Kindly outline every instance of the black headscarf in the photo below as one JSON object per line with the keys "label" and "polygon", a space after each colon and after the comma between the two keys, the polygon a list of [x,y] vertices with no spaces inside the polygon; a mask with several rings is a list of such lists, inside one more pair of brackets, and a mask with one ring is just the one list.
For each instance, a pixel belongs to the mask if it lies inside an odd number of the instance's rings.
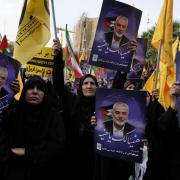
{"label": "black headscarf", "polygon": [[138,90],[142,89],[141,84],[142,83],[138,80],[131,79],[127,79],[124,84],[124,89],[125,89],[132,84],[136,87],[135,88],[134,90]]}
{"label": "black headscarf", "polygon": [[23,106],[28,104],[27,103],[25,99],[26,94],[27,90],[34,87],[35,86],[36,86],[44,92],[44,95],[43,102],[40,103],[42,104],[46,102],[47,104],[48,98],[48,91],[47,86],[44,80],[39,76],[33,76],[35,77],[30,77],[32,78],[28,79],[23,88],[23,90],[18,104],[20,105],[18,106],[22,106],[25,107]]}
{"label": "black headscarf", "polygon": [[95,110],[95,96],[84,96],[82,91],[82,87],[83,83],[86,78],[92,78],[94,80],[96,87],[98,87],[98,83],[96,78],[92,75],[90,74],[86,74],[80,79],[79,90],[78,92],[79,96],[79,101],[76,107],[76,111],[78,115],[78,118],[80,122],[80,131],[91,131],[92,129],[92,127],[90,121],[92,115],[94,114]]}
{"label": "black headscarf", "polygon": [[94,76],[90,74],[87,74],[83,76],[80,80],[78,93],[79,95],[83,95],[82,91],[82,87],[83,83],[86,78],[92,78],[94,80],[96,87],[98,87],[98,83],[96,77],[94,77]]}
{"label": "black headscarf", "polygon": [[[12,146],[16,147],[20,147],[26,145],[37,142],[38,143],[47,133],[51,118],[49,114],[51,106],[49,104],[48,97],[47,86],[43,79],[42,78],[38,76],[34,76],[29,79],[25,84],[19,101],[16,109],[13,114],[13,120],[12,124],[13,125],[9,124],[11,130],[11,134],[13,134],[11,137],[11,142]],[[34,87],[35,86],[36,86],[44,92],[44,96],[43,100],[40,104],[36,105],[29,104],[26,102],[26,98],[25,98],[27,90]]]}

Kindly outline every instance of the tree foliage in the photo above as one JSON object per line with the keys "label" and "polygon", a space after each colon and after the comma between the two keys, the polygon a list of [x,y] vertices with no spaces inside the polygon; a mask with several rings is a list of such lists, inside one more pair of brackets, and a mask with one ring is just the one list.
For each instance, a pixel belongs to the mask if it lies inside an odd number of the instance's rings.
{"label": "tree foliage", "polygon": [[[155,27],[152,27],[152,28],[147,31],[148,32],[143,32],[141,36],[142,38],[146,38],[148,40],[147,45],[146,61],[146,64],[150,65],[156,63],[157,50],[152,47],[151,45],[151,41],[154,33]],[[180,22],[176,21],[174,21],[173,24],[173,31],[172,44],[176,39],[178,35],[180,38]]]}

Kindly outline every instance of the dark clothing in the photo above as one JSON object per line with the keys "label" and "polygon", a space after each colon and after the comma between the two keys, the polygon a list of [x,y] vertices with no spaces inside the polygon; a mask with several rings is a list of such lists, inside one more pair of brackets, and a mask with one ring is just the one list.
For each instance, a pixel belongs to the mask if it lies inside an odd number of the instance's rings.
{"label": "dark clothing", "polygon": [[[124,128],[124,133],[123,131],[124,136],[129,136],[127,135],[135,131],[135,127],[132,125],[128,123],[125,123]],[[113,120],[109,121],[104,122],[105,129],[112,135],[113,135]]]}
{"label": "dark clothing", "polygon": [[118,70],[114,78],[112,88],[121,89],[125,88],[124,87],[124,83],[126,82],[126,79],[127,73],[123,73],[119,71]]}
{"label": "dark clothing", "polygon": [[[115,32],[109,32],[105,34],[105,39],[109,46],[110,48],[112,46],[113,34]],[[122,37],[119,43],[119,49],[121,46],[128,45],[129,45],[130,41],[125,35],[122,35]]]}
{"label": "dark clothing", "polygon": [[87,77],[91,77],[94,81],[97,86],[97,80],[91,75],[86,75],[81,79],[80,84],[80,88],[78,92],[79,96],[76,96],[67,90],[64,85],[63,66],[62,56],[62,52],[61,52],[54,57],[53,80],[53,84],[57,95],[62,102],[63,118],[65,126],[67,138],[66,145],[65,164],[66,169],[70,172],[67,174],[67,179],[77,179],[81,180],[84,179],[88,180],[92,180],[94,164],[94,155],[95,157],[93,146],[93,128],[90,123],[91,117],[94,113],[95,109],[95,97],[86,97],[82,95],[82,83]]}
{"label": "dark clothing", "polygon": [[116,179],[125,180],[129,180],[129,178],[133,173],[134,175],[134,163],[129,161],[122,160],[99,156],[98,158],[97,156],[96,165],[95,176],[95,180],[118,180]]}
{"label": "dark clothing", "polygon": [[9,93],[5,90],[6,89],[2,87],[0,91],[0,98],[1,98],[7,95]]}
{"label": "dark clothing", "polygon": [[[91,75],[85,75],[85,78],[83,77],[80,82],[80,91],[73,108],[72,110],[71,127],[71,148],[73,156],[72,159],[73,159],[72,163],[73,167],[77,166],[77,162],[78,162],[79,172],[78,170],[74,168],[73,170],[74,178],[77,179],[81,180],[85,179],[87,180],[91,180],[93,179],[94,171],[95,158],[94,147],[94,138],[93,133],[94,129],[90,122],[91,118],[94,114],[95,110],[95,96],[91,97],[87,97],[82,94],[82,87],[83,81],[87,78],[93,76]],[[97,82],[95,78],[96,85],[97,87]]]}
{"label": "dark clothing", "polygon": [[162,144],[161,146],[162,141],[160,140],[159,133],[159,124],[158,126],[159,119],[161,116],[165,111],[161,104],[156,100],[155,101],[151,101],[148,107],[147,116],[147,123],[145,131],[145,139],[149,140],[148,141],[148,159],[146,172],[144,176],[143,180],[148,180],[157,179],[157,176],[155,175],[159,174],[159,170],[160,166],[159,164],[160,154],[163,153],[161,148]]}
{"label": "dark clothing", "polygon": [[[64,125],[63,125],[61,116],[56,110],[51,107],[50,101],[48,95],[47,87],[43,80],[38,77],[33,77],[26,83],[24,87],[19,101],[16,108],[9,112],[6,118],[3,126],[2,137],[3,137],[0,143],[0,156],[1,160],[5,162],[5,169],[4,174],[2,180],[10,180],[14,179],[23,180],[28,180],[51,179],[56,180],[60,179],[61,175],[63,171],[63,165],[61,159],[63,155],[65,138]],[[44,96],[43,101],[37,105],[27,104],[25,96],[27,90],[35,85],[39,88],[44,92]],[[13,148],[25,148],[25,155],[19,156],[15,154],[10,150]]]}
{"label": "dark clothing", "polygon": [[71,154],[73,155],[72,159],[72,163],[73,167],[77,166],[77,162],[79,171],[75,168],[73,170],[73,174],[75,175],[76,179],[82,180],[84,179],[88,180],[92,180],[93,176],[94,168],[95,153],[94,152],[94,143],[93,128],[90,123],[91,116],[94,114],[95,108],[95,97],[87,97],[81,96],[77,98],[77,99],[72,112],[71,131],[71,138],[72,136],[71,143],[71,151],[73,151]]}
{"label": "dark clothing", "polygon": [[180,153],[179,155],[180,149],[180,142],[179,144],[178,140],[180,137],[180,131],[178,123],[178,116],[177,111],[169,107],[167,111],[162,115],[158,122],[159,134],[158,138],[159,142],[159,152],[157,161],[158,165],[157,173],[155,175],[155,179],[162,180],[179,180],[180,178],[179,174],[180,168]]}

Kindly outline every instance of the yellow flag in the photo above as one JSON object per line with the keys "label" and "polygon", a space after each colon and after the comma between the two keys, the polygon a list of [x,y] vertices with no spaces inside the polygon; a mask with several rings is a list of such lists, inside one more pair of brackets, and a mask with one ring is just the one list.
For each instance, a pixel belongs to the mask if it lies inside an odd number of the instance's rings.
{"label": "yellow flag", "polygon": [[173,59],[175,62],[176,55],[177,49],[178,51],[179,42],[179,38],[178,36],[172,46],[173,50]]}
{"label": "yellow flag", "polygon": [[49,40],[50,38],[50,26],[49,5],[49,1],[47,0],[25,0],[24,3],[18,29],[14,50],[14,54],[13,58],[17,59],[18,60],[23,64],[21,65],[25,65],[27,61],[29,61],[35,54],[39,52],[42,47],[44,47]]}
{"label": "yellow flag", "polygon": [[[152,46],[156,48],[159,48],[160,42],[161,39],[162,41],[162,45],[160,58],[159,71],[158,76],[157,87],[159,90],[159,101],[163,106],[166,110],[170,104],[170,102],[169,91],[172,84],[175,80],[175,68],[173,60],[172,47],[172,30],[173,24],[172,24],[173,4],[173,0],[164,0],[164,2],[155,30],[152,40]],[[153,73],[146,83],[144,87],[144,89],[150,91],[151,93],[153,89],[154,73]]]}
{"label": "yellow flag", "polygon": [[80,62],[85,60],[85,55],[86,54],[82,53],[79,59],[79,63]]}
{"label": "yellow flag", "polygon": [[20,97],[22,92],[23,86],[22,77],[21,79],[20,71],[18,74],[18,79],[20,87],[20,91],[14,96],[16,100],[19,100]]}

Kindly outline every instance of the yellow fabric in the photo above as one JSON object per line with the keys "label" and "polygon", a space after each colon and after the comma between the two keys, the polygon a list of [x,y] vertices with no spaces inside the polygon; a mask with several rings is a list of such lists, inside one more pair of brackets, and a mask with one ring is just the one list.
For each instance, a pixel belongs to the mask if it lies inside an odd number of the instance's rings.
{"label": "yellow fabric", "polygon": [[172,18],[173,4],[173,0],[164,0],[164,3],[159,17],[158,20],[151,43],[154,48],[158,49],[159,47],[159,40],[163,39],[164,43],[166,42],[164,41],[168,41],[168,38],[165,39],[166,36],[171,37],[172,37]]}
{"label": "yellow fabric", "polygon": [[86,54],[82,53],[79,59],[79,63],[80,62],[85,60],[85,55]]}
{"label": "yellow fabric", "polygon": [[26,73],[29,75],[36,75],[44,77],[51,77],[52,75],[54,61],[53,60],[53,49],[48,47],[45,47],[41,49],[41,51],[36,54],[26,65]]}
{"label": "yellow fabric", "polygon": [[27,61],[31,59],[35,54],[39,52],[42,47],[44,47],[49,40],[50,38],[50,21],[49,12],[48,7],[49,9],[49,4],[48,0],[44,1],[45,0],[25,0],[24,3],[17,34],[14,50],[14,54],[13,58],[17,59],[18,60],[23,64],[21,65],[25,65]]}
{"label": "yellow fabric", "polygon": [[[157,89],[159,89],[159,101],[163,106],[166,110],[170,104],[169,90],[175,80],[175,66],[173,61],[172,46],[172,42],[171,44],[172,38],[172,24],[173,4],[173,0],[164,0],[164,3],[161,12],[152,40],[152,46],[156,48],[159,48],[159,43],[161,39],[162,41],[162,47],[161,51],[159,69],[157,85]],[[154,79],[154,72],[150,78],[149,78],[144,87],[144,89],[150,91],[151,93],[153,89]]]}
{"label": "yellow fabric", "polygon": [[21,77],[20,73],[19,71],[18,78],[20,85],[20,89],[19,93],[18,93],[14,96],[16,100],[19,100],[20,97],[22,92],[23,86],[22,78]]}
{"label": "yellow fabric", "polygon": [[175,61],[177,49],[178,49],[179,42],[179,38],[178,36],[172,46],[173,50],[173,61]]}

